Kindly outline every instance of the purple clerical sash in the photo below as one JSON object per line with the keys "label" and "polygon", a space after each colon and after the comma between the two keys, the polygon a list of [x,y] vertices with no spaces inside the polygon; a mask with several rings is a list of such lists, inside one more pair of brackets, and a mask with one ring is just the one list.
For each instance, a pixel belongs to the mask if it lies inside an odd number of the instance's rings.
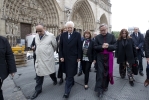
{"label": "purple clerical sash", "polygon": [[104,51],[100,53],[104,54],[108,54],[109,56],[109,79],[111,84],[114,84],[113,73],[113,60],[114,62],[113,56],[113,52],[110,52],[106,50],[108,49],[104,49]]}

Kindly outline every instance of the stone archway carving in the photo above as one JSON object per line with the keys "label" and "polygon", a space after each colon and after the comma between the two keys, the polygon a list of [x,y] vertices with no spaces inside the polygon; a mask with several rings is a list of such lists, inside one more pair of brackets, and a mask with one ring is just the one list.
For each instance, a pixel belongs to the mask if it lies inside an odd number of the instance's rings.
{"label": "stone archway carving", "polygon": [[104,23],[108,25],[108,21],[106,16],[107,15],[103,14],[102,15],[100,18],[100,24]]}
{"label": "stone archway carving", "polygon": [[[53,30],[53,34],[57,34],[57,32],[59,25],[59,19],[58,12],[56,7],[55,2],[54,0],[4,0],[2,10],[1,8],[2,17],[5,21],[5,26],[6,34],[8,34],[20,37],[20,23],[25,23],[30,24],[34,27],[37,23],[42,23],[48,28],[46,29]],[[35,30],[35,29],[31,31],[34,32]],[[16,37],[15,38],[16,40]]]}
{"label": "stone archway carving", "polygon": [[111,32],[111,26],[110,26],[106,16],[105,14],[102,14],[100,18],[100,24],[101,24],[105,23],[108,27],[108,31]]}
{"label": "stone archway carving", "polygon": [[[72,10],[72,14],[70,19],[75,22],[75,27],[77,27],[77,29],[81,29],[82,31],[87,30],[89,30],[94,31],[95,27],[95,18],[91,7],[88,1],[86,0],[77,0],[77,1],[74,5],[73,9]],[[75,17],[77,16],[78,18]]]}
{"label": "stone archway carving", "polygon": [[83,30],[83,22],[81,16],[80,17],[79,13],[77,13],[73,16],[73,20],[75,25],[76,30],[80,32]]}

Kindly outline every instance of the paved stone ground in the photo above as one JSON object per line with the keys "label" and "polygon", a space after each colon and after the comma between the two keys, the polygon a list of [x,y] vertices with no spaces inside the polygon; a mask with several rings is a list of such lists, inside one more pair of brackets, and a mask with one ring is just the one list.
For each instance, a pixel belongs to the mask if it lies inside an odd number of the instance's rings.
{"label": "paved stone ground", "polygon": [[[109,89],[108,91],[104,93],[104,96],[101,100],[149,100],[149,87],[144,87],[143,83],[145,79],[146,75],[143,76],[143,77],[139,75],[135,76],[135,84],[132,88],[129,84],[127,76],[125,79],[121,79],[119,75],[119,68],[117,64],[115,63],[114,68],[114,78],[115,84],[113,85],[109,85]],[[32,60],[29,61],[28,62],[28,66],[26,67],[18,68],[18,71],[14,79],[14,83],[21,88],[21,90],[20,93],[19,93],[14,96],[10,94],[11,95],[3,95],[5,96],[5,100],[24,100],[26,99],[22,96],[20,96],[17,99],[18,95],[22,95],[22,93],[21,92],[22,91],[25,97],[29,100],[29,98],[34,92],[35,82],[34,77],[35,79],[35,73]],[[92,68],[92,72],[90,72],[89,88],[88,90],[84,90],[83,83],[84,75],[79,76],[81,77],[76,76],[75,78],[75,82],[76,82],[73,88],[72,89],[70,96],[68,100],[99,100],[94,91],[95,81],[95,75],[94,68]],[[46,76],[44,80],[43,88],[43,92],[34,100],[64,100],[62,97],[64,93],[64,84],[60,85],[53,86],[52,81],[49,77],[50,76]],[[13,88],[8,88],[9,84],[8,84],[3,87],[4,91],[4,94],[13,90]],[[144,64],[144,75],[145,73],[146,61],[145,59],[143,60]],[[8,99],[11,97],[17,98],[15,99]],[[55,67],[58,68],[58,65]],[[9,89],[8,91],[6,90]],[[116,62],[116,58],[115,61]]]}
{"label": "paved stone ground", "polygon": [[4,96],[4,100],[26,100],[25,96],[24,95],[20,89],[21,88],[17,87],[11,77],[8,77],[4,82],[2,87]]}

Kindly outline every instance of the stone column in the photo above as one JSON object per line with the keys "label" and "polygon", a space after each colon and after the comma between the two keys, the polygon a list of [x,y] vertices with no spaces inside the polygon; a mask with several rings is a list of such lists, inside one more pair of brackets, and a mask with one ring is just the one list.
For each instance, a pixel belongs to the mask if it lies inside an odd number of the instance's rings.
{"label": "stone column", "polygon": [[6,35],[5,22],[5,20],[0,19],[0,35],[2,36],[6,36]]}
{"label": "stone column", "polygon": [[56,26],[55,31],[56,34],[55,35],[56,37],[58,34],[58,28]]}
{"label": "stone column", "polygon": [[55,32],[55,28],[53,28],[53,32],[54,36],[56,33]]}
{"label": "stone column", "polygon": [[50,32],[52,33],[52,28],[50,28]]}

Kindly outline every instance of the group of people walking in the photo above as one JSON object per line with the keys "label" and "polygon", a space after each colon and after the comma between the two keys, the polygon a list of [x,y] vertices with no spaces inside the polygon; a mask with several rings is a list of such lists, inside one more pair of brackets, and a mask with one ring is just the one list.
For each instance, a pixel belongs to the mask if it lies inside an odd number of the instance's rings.
{"label": "group of people walking", "polygon": [[[61,84],[65,81],[65,89],[64,93],[63,98],[69,98],[70,93],[72,88],[75,84],[74,76],[78,73],[78,62],[81,62],[82,70],[84,74],[84,89],[87,90],[89,86],[88,87],[89,78],[89,74],[92,63],[96,66],[96,76],[95,92],[97,92],[97,96],[101,98],[103,96],[103,92],[107,92],[109,83],[114,84],[113,74],[113,70],[114,52],[115,50],[115,55],[117,59],[117,63],[119,64],[119,71],[121,78],[125,78],[126,74],[126,69],[130,85],[133,86],[134,84],[134,73],[133,68],[134,64],[138,63],[138,71],[141,76],[144,76],[143,71],[142,58],[145,57],[147,58],[147,66],[146,70],[147,74],[147,78],[144,83],[145,87],[149,85],[149,29],[146,33],[145,40],[143,35],[139,31],[137,27],[134,28],[134,33],[130,35],[126,29],[122,29],[117,40],[113,34],[108,33],[108,28],[106,24],[101,24],[99,28],[100,34],[93,38],[91,33],[89,30],[85,30],[82,39],[80,33],[75,30],[73,21],[68,21],[65,26],[61,31],[59,35],[56,39],[53,34],[46,31],[44,25],[40,24],[36,26],[36,30],[37,34],[34,39],[31,47],[34,51],[34,62],[36,74],[36,82],[35,91],[31,98],[31,99],[35,99],[42,91],[42,85],[44,80],[44,76],[49,75],[53,81],[53,85],[57,84],[56,72],[54,54],[56,50],[59,56],[59,61],[58,78],[60,78],[59,84]],[[8,42],[5,38],[1,37],[0,38],[0,67],[0,100],[3,100],[3,97],[1,87],[4,79],[10,74],[13,76],[16,71],[16,68],[14,58],[12,51]],[[63,77],[64,72],[66,77]],[[145,56],[144,53],[144,49],[145,51]]]}
{"label": "group of people walking", "polygon": [[[138,28],[136,26],[134,29],[134,33],[130,35],[129,34],[127,30],[128,29],[122,29],[117,40],[113,34],[108,33],[108,29],[107,25],[103,24],[99,27],[100,34],[92,38],[92,34],[89,30],[85,30],[83,34],[83,37],[81,37],[81,34],[76,31],[74,27],[74,23],[70,20],[61,31],[59,35],[55,38],[51,33],[47,33],[45,30],[43,25],[38,25],[36,28],[37,33],[38,33],[35,38],[34,41],[36,45],[36,57],[37,55],[35,66],[36,71],[37,75],[36,78],[36,83],[35,92],[32,97],[33,100],[35,98],[42,92],[43,76],[48,75],[51,77],[54,83],[52,84],[56,85],[57,83],[56,75],[55,73],[56,71],[54,67],[54,57],[53,57],[55,49],[59,56],[59,61],[58,78],[60,78],[59,84],[62,84],[66,79],[65,88],[65,89],[63,97],[65,98],[69,98],[69,93],[70,95],[71,89],[75,83],[74,76],[77,74],[78,70],[78,62],[80,62],[81,70],[83,71],[84,75],[84,89],[87,90],[89,86],[88,87],[89,78],[89,74],[92,63],[96,66],[96,77],[95,92],[97,92],[97,97],[102,97],[103,93],[104,92],[108,90],[108,88],[109,82],[114,85],[113,72],[113,67],[114,55],[113,51],[115,51],[115,55],[117,59],[117,63],[119,64],[119,70],[121,78],[125,78],[126,74],[126,69],[130,85],[133,86],[134,84],[134,76],[133,65],[137,63],[138,65],[139,73],[142,77],[144,75],[143,72],[142,58],[144,57],[143,51],[144,43],[144,36],[140,33]],[[63,77],[63,73],[65,73],[65,78]],[[145,82],[149,82],[148,80]]]}

